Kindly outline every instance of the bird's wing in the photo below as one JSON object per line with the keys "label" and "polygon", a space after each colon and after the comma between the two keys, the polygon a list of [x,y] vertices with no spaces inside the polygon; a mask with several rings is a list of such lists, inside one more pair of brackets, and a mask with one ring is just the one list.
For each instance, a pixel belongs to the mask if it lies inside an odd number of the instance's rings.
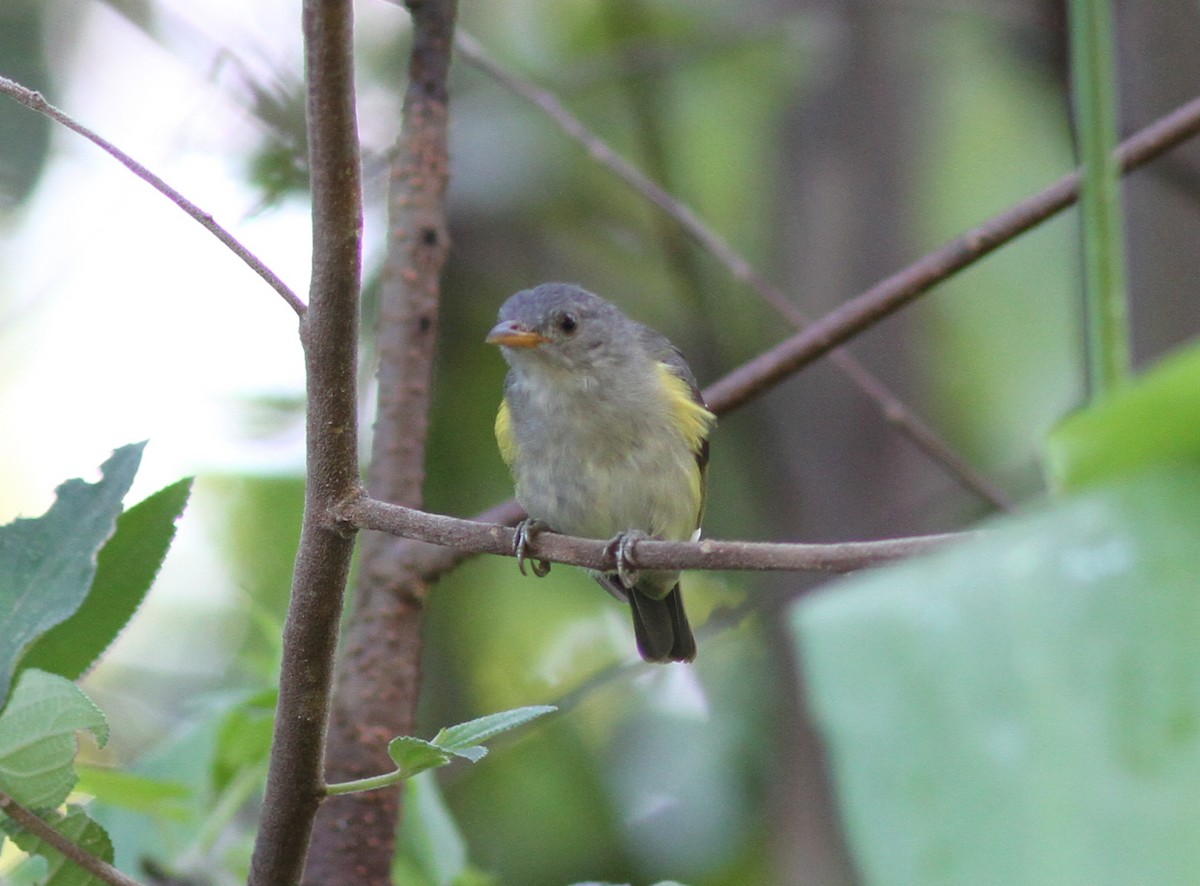
{"label": "bird's wing", "polygon": [[517,444],[511,423],[511,414],[506,387],[505,394],[501,401],[495,422],[494,430],[501,456],[505,463],[511,467],[517,456]]}
{"label": "bird's wing", "polygon": [[639,332],[664,374],[664,380],[672,390],[676,423],[682,428],[695,456],[699,475],[700,506],[697,516],[697,526],[703,513],[706,494],[706,476],[709,457],[709,435],[716,418],[707,408],[693,373],[679,350],[655,330],[639,325]]}

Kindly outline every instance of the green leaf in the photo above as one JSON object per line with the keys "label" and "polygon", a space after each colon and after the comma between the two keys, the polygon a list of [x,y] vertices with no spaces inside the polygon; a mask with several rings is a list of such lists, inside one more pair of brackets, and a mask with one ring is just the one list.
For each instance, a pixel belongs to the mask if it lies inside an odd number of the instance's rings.
{"label": "green leaf", "polygon": [[[103,886],[104,881],[91,875],[63,856],[56,850],[10,819],[2,818],[2,826],[19,848],[30,854],[45,857],[48,862],[48,878],[43,881],[43,886]],[[114,857],[111,841],[102,827],[87,816],[81,808],[73,805],[68,807],[66,816],[55,812],[43,813],[42,817],[57,831],[79,847],[111,864]]]}
{"label": "green leaf", "polygon": [[78,780],[74,790],[87,794],[108,805],[123,808],[157,818],[184,822],[190,814],[187,802],[192,796],[192,790],[186,785],[179,782],[149,778],[120,770],[81,765],[77,770]]}
{"label": "green leaf", "polygon": [[1060,423],[1049,437],[1046,462],[1051,481],[1060,490],[1075,490],[1164,461],[1187,459],[1200,460],[1200,346],[1193,346],[1174,353],[1142,376],[1101,403],[1073,414]]}
{"label": "green leaf", "polygon": [[552,706],[531,706],[490,715],[440,731],[431,742],[407,735],[395,738],[388,744],[388,753],[397,766],[397,771],[347,782],[327,785],[325,790],[331,795],[357,792],[390,786],[426,770],[446,765],[456,756],[476,762],[484,757],[488,750],[476,744],[556,709]]}
{"label": "green leaf", "polygon": [[405,814],[397,845],[397,853],[410,877],[394,877],[395,882],[412,882],[413,868],[423,882],[434,884],[451,884],[468,870],[468,856],[466,842],[447,806],[432,772],[425,772],[405,782]]}
{"label": "green leaf", "polygon": [[478,746],[483,742],[503,732],[510,730],[556,710],[552,705],[534,705],[490,714],[455,726],[440,730],[432,740],[433,745],[475,762],[487,754],[486,748]]}
{"label": "green leaf", "polygon": [[101,747],[108,741],[108,726],[102,713],[73,683],[59,676],[36,670],[26,670],[20,675],[7,706],[0,715],[0,788],[21,804],[32,809],[53,808],[64,802],[76,782],[73,763],[77,750],[76,731],[90,730]]}
{"label": "green leaf", "polygon": [[451,761],[453,754],[422,739],[410,736],[400,736],[392,740],[388,746],[388,753],[399,769],[407,777],[428,769],[445,765]]}
{"label": "green leaf", "polygon": [[17,663],[28,645],[50,628],[64,621],[78,609],[90,589],[96,569],[96,553],[113,531],[114,522],[121,509],[121,502],[136,474],[144,444],[131,444],[118,449],[102,466],[103,478],[93,485],[76,478],[58,486],[56,501],[40,519],[20,519],[0,528],[0,623],[5,627],[0,633],[0,705],[5,700]]}
{"label": "green leaf", "polygon": [[1196,553],[1200,530],[1200,467],[1162,467],[1094,489],[1041,512],[997,522],[979,538],[932,555],[844,582],[795,606],[793,625],[804,663],[810,703],[831,750],[840,805],[860,870],[873,886],[1008,883],[1030,886],[1187,882],[1200,865],[1200,656]]}
{"label": "green leaf", "polygon": [[150,589],[174,537],[176,523],[188,501],[192,480],[187,478],[156,492],[121,515],[117,520],[115,533],[99,552],[96,574],[83,605],[70,617],[43,635],[22,658],[20,668],[35,667],[73,679],[80,677],[108,647],[132,617]]}
{"label": "green leaf", "polygon": [[213,779],[214,789],[219,792],[225,789],[244,768],[264,763],[268,759],[271,745],[279,690],[272,688],[258,693],[239,704],[228,713],[220,725],[217,736],[213,762]]}

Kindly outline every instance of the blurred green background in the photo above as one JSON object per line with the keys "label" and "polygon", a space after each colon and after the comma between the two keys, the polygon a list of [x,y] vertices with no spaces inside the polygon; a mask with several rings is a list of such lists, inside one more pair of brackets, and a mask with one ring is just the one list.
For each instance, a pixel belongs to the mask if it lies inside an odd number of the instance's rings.
{"label": "blurred green background", "polygon": [[[246,863],[256,796],[212,773],[262,761],[262,693],[272,685],[300,510],[302,371],[292,315],[271,292],[172,207],[92,147],[5,99],[0,104],[0,437],[0,517],[40,512],[58,480],[90,469],[116,444],[149,436],[144,492],[191,472],[200,478],[178,542],[145,609],[86,687],[115,724],[106,762],[191,785],[192,813],[154,827],[120,809],[100,813],[128,870],[142,858],[235,883]],[[1040,0],[899,3],[868,0],[508,0],[462,4],[459,23],[505,65],[551,90],[592,129],[696,212],[811,316],[818,316],[909,261],[1049,183],[1072,166],[1062,4]],[[520,576],[509,558],[472,559],[435,587],[427,612],[422,733],[504,707],[555,702],[563,712],[500,742],[483,764],[450,766],[439,782],[474,868],[498,883],[532,886],[591,880],[708,884],[853,883],[819,745],[803,708],[804,689],[780,611],[822,579],[803,575],[693,574],[685,582],[701,651],[693,668],[637,663],[625,612],[580,573],[561,566],[542,582]],[[785,322],[527,103],[460,61],[452,72],[451,258],[446,274],[425,503],[432,510],[468,516],[512,495],[491,431],[505,366],[482,339],[507,294],[549,279],[581,283],[671,337],[706,384],[789,333]],[[0,73],[41,91],[195,198],[303,294],[308,256],[298,9],[292,4],[6,0],[0,8]],[[1077,233],[1070,213],[1034,231],[855,341],[850,348],[969,459],[1019,501],[1041,496],[1037,452],[1045,432],[1083,396]],[[826,542],[959,529],[989,510],[900,437],[844,376],[822,362],[721,421],[713,439],[708,536]],[[1194,147],[1132,177],[1126,188],[1136,357],[1144,363],[1200,329]],[[369,429],[374,277],[381,257],[387,153],[396,136],[409,39],[405,11],[378,1],[358,6],[360,114],[368,195],[363,407]],[[1124,130],[1137,128],[1190,96],[1200,58],[1188,44],[1200,16],[1194,2],[1131,4],[1119,22]]]}

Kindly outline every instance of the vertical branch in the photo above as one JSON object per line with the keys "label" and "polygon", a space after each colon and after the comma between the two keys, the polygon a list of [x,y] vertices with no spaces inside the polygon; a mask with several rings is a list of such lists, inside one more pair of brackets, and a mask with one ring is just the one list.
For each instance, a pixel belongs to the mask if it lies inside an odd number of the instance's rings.
{"label": "vertical branch", "polygon": [[262,819],[252,861],[250,884],[282,886],[300,881],[312,827],[323,790],[322,768],[339,617],[353,548],[353,537],[333,520],[334,508],[358,489],[356,373],[361,224],[361,186],[352,61],[352,6],[350,0],[305,0],[303,11],[307,89],[307,114],[313,217],[313,254],[309,305],[300,327],[305,352],[308,399],[307,430],[307,481],[304,517],[284,638],[280,693]]}
{"label": "vertical branch", "polygon": [[[456,8],[455,0],[409,0],[414,29],[402,131],[391,170],[389,193],[389,236],[381,289],[381,306],[377,336],[380,359],[378,405],[368,486],[373,497],[412,507],[421,507],[432,368],[437,337],[440,278],[449,247],[444,202],[448,178],[447,133],[447,84]],[[380,533],[368,533],[363,540],[355,608],[339,670],[329,738],[328,769],[330,779],[347,780],[373,775],[390,767],[385,748],[390,737],[413,732],[420,685],[421,625],[427,584],[418,561],[422,548]],[[306,880],[315,884],[388,884],[400,807],[398,788],[330,798],[320,812]]]}

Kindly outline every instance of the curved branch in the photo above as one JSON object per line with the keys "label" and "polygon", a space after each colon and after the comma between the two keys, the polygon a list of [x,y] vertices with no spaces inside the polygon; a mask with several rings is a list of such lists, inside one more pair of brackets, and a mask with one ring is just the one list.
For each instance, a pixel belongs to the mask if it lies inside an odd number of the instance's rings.
{"label": "curved branch", "polygon": [[[970,537],[974,533],[953,533],[876,541],[817,544],[705,540],[695,542],[641,541],[636,544],[636,566],[648,569],[738,570],[847,572],[927,552],[954,541]],[[364,495],[345,504],[338,514],[349,525],[472,552],[514,556],[515,531],[508,526],[434,514],[375,500]],[[530,541],[529,554],[534,558],[604,571],[615,571],[616,565],[610,542],[543,532]]]}
{"label": "curved branch", "polygon": [[305,313],[305,305],[293,291],[269,268],[214,219],[212,215],[201,209],[151,171],[96,133],[46,101],[42,95],[0,75],[0,92],[8,95],[21,104],[50,118],[92,142],[162,194],[211,233],[272,287],[301,318]]}

